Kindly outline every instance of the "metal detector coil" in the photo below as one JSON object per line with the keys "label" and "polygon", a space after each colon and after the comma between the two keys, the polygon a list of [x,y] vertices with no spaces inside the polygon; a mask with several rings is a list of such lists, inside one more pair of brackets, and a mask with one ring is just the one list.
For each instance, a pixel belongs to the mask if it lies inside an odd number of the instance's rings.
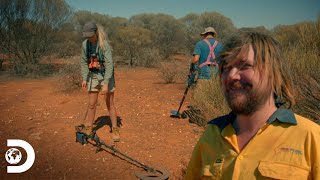
{"label": "metal detector coil", "polygon": [[155,170],[155,172],[136,171],[135,172],[136,177],[142,180],[153,180],[158,179],[156,180],[164,179],[168,179],[169,177],[169,173],[166,169],[162,168],[159,168],[159,170]]}

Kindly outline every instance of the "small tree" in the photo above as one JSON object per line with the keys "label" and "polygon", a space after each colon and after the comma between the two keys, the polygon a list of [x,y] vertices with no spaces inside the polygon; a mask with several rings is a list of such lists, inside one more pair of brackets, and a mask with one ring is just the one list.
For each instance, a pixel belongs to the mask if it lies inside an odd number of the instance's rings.
{"label": "small tree", "polygon": [[64,0],[49,0],[45,1],[39,0],[26,0],[22,1],[18,0],[2,0],[0,3],[0,39],[1,37],[0,45],[1,49],[10,54],[9,56],[15,73],[21,75],[29,73],[32,71],[36,70],[41,56],[48,52],[57,33],[60,28],[68,18],[71,13],[70,7],[66,3]]}
{"label": "small tree", "polygon": [[142,48],[150,44],[151,40],[151,33],[149,30],[139,27],[129,26],[123,28],[119,30],[118,34],[118,38],[120,42],[122,47],[117,47],[123,50],[124,56],[128,58],[129,60],[129,64],[130,66],[134,66],[139,64],[139,55],[141,52]]}
{"label": "small tree", "polygon": [[186,48],[185,43],[185,35],[183,29],[183,24],[172,16],[164,14],[140,14],[134,16],[129,19],[130,24],[137,27],[142,27],[151,31],[152,32],[151,36],[152,40],[151,44],[153,48],[158,48],[161,55],[168,59],[169,55],[178,51],[182,51]]}

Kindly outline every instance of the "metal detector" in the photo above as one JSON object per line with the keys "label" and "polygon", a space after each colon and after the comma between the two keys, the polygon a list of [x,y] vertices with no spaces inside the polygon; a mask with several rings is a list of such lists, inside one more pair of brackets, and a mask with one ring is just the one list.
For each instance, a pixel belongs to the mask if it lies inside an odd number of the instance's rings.
{"label": "metal detector", "polygon": [[187,118],[187,114],[183,113],[185,112],[181,113],[180,114],[180,110],[187,94],[190,87],[196,84],[196,75],[197,75],[195,71],[196,71],[196,65],[192,63],[191,62],[190,67],[188,77],[186,90],[185,91],[182,99],[179,106],[178,110],[171,110],[170,113],[171,113],[170,117],[175,118],[183,118],[183,119]]}
{"label": "metal detector", "polygon": [[97,147],[96,153],[102,151],[110,152],[105,149],[106,148],[112,150],[114,156],[115,155],[121,159],[125,160],[134,165],[138,167],[143,169],[143,171],[135,171],[135,173],[136,177],[142,180],[150,180],[154,179],[161,180],[165,180],[169,178],[169,172],[165,169],[161,168],[157,169],[153,168],[142,163],[122,153],[113,146],[110,146],[106,144],[102,141],[100,139],[97,135],[95,130],[89,135],[83,132],[81,132],[82,128],[82,126],[81,125],[76,127],[76,142],[83,144],[81,145],[88,144],[88,143],[92,145]]}
{"label": "metal detector", "polygon": [[186,119],[185,118],[187,117],[185,113],[180,113],[180,110],[187,94],[190,86],[187,86],[186,90],[185,91],[182,99],[179,106],[178,110],[171,110],[170,113],[171,113],[170,117],[177,118],[181,119],[180,118]]}

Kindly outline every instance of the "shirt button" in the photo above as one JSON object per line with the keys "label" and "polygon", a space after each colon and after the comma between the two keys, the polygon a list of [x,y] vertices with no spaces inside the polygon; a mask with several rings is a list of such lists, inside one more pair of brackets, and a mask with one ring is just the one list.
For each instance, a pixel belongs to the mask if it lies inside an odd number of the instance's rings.
{"label": "shirt button", "polygon": [[243,158],[242,154],[241,156],[240,154],[238,157],[239,160],[242,160]]}

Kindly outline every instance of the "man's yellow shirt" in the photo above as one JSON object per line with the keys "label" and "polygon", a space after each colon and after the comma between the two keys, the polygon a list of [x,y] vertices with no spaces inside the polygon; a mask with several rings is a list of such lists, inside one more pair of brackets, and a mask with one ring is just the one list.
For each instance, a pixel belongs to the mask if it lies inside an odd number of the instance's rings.
{"label": "man's yellow shirt", "polygon": [[232,125],[235,118],[235,114],[231,113],[211,121],[195,147],[187,169],[185,179],[241,179],[245,180],[256,179],[311,179],[320,180],[320,126],[309,120],[301,116],[295,114],[291,111],[286,109],[278,109],[269,119],[265,125],[264,124],[241,152],[238,147],[236,133]]}

